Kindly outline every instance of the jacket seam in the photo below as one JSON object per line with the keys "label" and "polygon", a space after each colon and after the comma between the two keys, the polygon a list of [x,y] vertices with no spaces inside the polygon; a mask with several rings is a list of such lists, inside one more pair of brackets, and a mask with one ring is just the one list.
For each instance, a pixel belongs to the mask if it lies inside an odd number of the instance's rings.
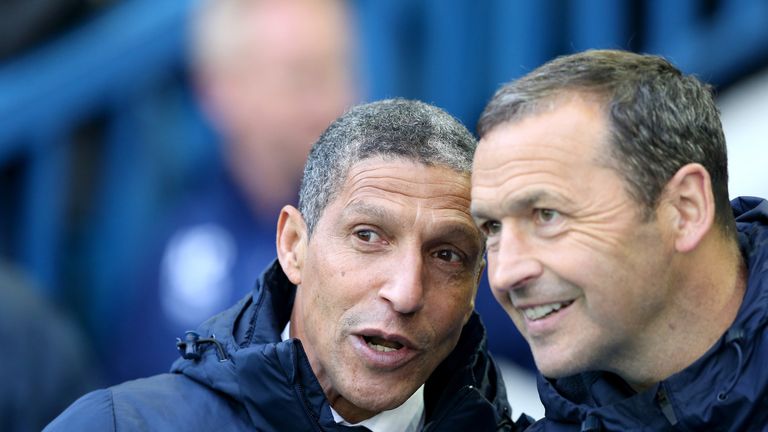
{"label": "jacket seam", "polygon": [[[323,414],[318,412],[318,418],[313,417],[315,413],[314,411],[305,397],[303,389],[305,387],[299,382],[294,382],[292,387],[297,397],[304,412],[310,423],[316,431],[321,432],[322,428],[319,424],[319,417]],[[299,367],[298,362],[302,361],[302,357],[299,354],[296,344],[291,344],[290,348],[292,351],[293,366],[294,374],[298,374]]]}
{"label": "jacket seam", "polygon": [[115,410],[114,393],[112,389],[110,387],[109,392],[109,400],[112,413],[112,419],[113,427],[112,431],[117,432],[117,416]]}
{"label": "jacket seam", "polygon": [[319,425],[319,418],[315,419],[313,410],[308,406],[307,402],[304,397],[303,392],[303,386],[300,384],[294,384],[294,391],[301,402],[301,405],[305,413],[306,417],[310,420],[310,424],[312,425],[314,430],[318,431],[318,432],[323,430]]}

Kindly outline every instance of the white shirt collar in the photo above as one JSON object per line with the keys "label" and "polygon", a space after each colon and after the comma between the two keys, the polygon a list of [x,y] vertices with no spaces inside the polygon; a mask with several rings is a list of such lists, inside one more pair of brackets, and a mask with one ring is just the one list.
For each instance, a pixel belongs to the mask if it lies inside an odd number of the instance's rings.
{"label": "white shirt collar", "polygon": [[[424,400],[423,396],[424,388],[424,384],[422,384],[411,397],[398,407],[391,410],[383,411],[372,417],[355,424],[349,423],[331,407],[331,412],[336,423],[348,426],[364,426],[372,432],[398,431],[413,432],[420,430],[424,422]],[[284,341],[290,338],[290,322],[288,322],[281,334],[281,339]]]}
{"label": "white shirt collar", "polygon": [[331,411],[337,424],[349,426],[363,426],[373,432],[398,431],[414,432],[420,430],[424,420],[424,402],[423,398],[424,384],[422,384],[408,400],[398,407],[391,410],[383,411],[372,417],[355,424],[351,424],[345,420],[331,407]]}

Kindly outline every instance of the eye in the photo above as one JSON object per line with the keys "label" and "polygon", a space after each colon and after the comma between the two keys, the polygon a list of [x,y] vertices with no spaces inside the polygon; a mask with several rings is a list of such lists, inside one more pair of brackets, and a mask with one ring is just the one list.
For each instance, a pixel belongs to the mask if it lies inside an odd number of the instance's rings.
{"label": "eye", "polygon": [[454,263],[463,261],[463,256],[459,253],[453,250],[447,249],[443,249],[435,252],[434,256],[439,259],[448,262]]}
{"label": "eye", "polygon": [[494,220],[490,220],[485,222],[481,226],[481,230],[488,236],[493,236],[499,233],[501,229],[501,222]]}
{"label": "eye", "polygon": [[558,211],[551,209],[535,209],[535,217],[537,222],[544,224],[550,224],[558,221],[561,215]]}
{"label": "eye", "polygon": [[354,234],[362,241],[368,243],[380,241],[381,237],[375,231],[368,229],[357,230]]}

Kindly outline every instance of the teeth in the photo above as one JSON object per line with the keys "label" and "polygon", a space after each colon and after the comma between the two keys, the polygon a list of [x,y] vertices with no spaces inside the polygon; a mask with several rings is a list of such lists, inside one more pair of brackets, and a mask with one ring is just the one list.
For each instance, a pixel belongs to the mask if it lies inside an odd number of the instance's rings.
{"label": "teeth", "polygon": [[396,351],[396,349],[394,348],[389,347],[373,343],[374,342],[367,341],[368,346],[377,351],[384,352],[389,352]]}
{"label": "teeth", "polygon": [[553,303],[551,304],[543,305],[525,309],[523,311],[526,317],[530,320],[537,320],[542,318],[566,306],[569,303]]}
{"label": "teeth", "polygon": [[377,351],[382,352],[390,352],[395,351],[403,347],[403,345],[397,342],[374,336],[365,336],[364,338],[368,346]]}

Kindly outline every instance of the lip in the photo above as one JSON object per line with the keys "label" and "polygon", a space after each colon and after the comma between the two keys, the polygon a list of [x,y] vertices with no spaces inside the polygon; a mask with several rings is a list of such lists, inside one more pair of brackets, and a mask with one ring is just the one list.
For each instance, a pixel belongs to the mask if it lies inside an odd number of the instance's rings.
{"label": "lip", "polygon": [[[379,329],[363,329],[353,333],[350,336],[354,350],[364,361],[370,368],[382,370],[394,370],[403,366],[417,356],[419,351],[415,343],[407,337],[401,334],[389,333]],[[364,337],[376,337],[396,342],[404,346],[394,351],[386,352],[378,351],[370,347],[367,343]]]}

